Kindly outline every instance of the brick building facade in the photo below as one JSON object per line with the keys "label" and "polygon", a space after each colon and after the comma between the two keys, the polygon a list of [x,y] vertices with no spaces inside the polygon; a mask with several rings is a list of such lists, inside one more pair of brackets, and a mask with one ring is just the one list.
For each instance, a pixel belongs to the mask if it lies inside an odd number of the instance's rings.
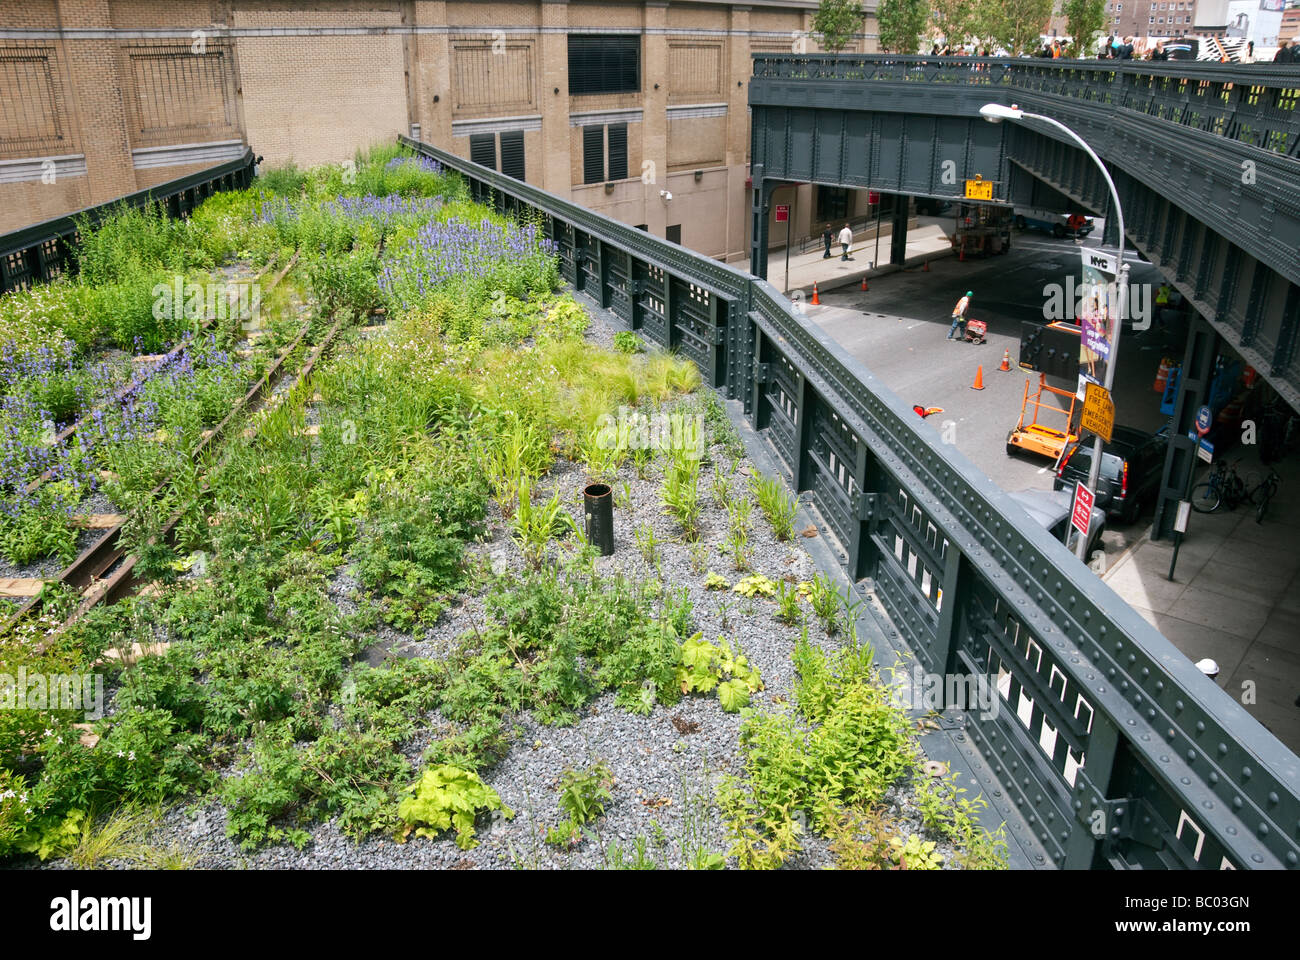
{"label": "brick building facade", "polygon": [[[406,133],[495,166],[581,204],[714,256],[737,260],[747,255],[749,121],[746,97],[751,52],[818,49],[808,36],[816,2],[643,0],[623,3],[414,0],[0,0],[0,231],[17,228],[181,176],[237,155],[250,143],[269,165],[292,160],[302,166],[346,160],[360,147]],[[861,214],[866,199],[805,186],[791,188],[795,236],[817,233],[814,216]],[[870,15],[854,49],[874,51],[875,17]]]}

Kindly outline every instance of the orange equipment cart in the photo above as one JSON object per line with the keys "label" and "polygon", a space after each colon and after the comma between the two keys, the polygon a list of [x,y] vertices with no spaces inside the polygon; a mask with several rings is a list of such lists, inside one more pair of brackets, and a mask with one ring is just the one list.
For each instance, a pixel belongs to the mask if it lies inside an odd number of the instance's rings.
{"label": "orange equipment cart", "polygon": [[[1008,456],[1022,450],[1058,461],[1068,443],[1078,440],[1078,429],[1074,420],[1077,398],[1075,392],[1047,385],[1045,373],[1040,373],[1040,384],[1038,389],[1031,397],[1030,390],[1030,379],[1026,379],[1024,397],[1020,419],[1016,427],[1007,435],[1006,448]],[[1064,429],[1056,429],[1039,422],[1039,416],[1046,413],[1065,416]],[[1068,408],[1063,409],[1043,399],[1044,391],[1070,400]],[[1026,416],[1032,404],[1033,410],[1031,420],[1026,424]]]}

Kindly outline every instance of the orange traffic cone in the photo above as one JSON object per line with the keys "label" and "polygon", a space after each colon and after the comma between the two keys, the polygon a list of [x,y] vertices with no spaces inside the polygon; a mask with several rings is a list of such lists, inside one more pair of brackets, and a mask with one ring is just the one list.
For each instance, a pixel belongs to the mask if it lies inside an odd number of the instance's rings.
{"label": "orange traffic cone", "polygon": [[1003,372],[1009,372],[1011,368],[1010,363],[1009,348],[1004,349],[1004,353],[999,370]]}
{"label": "orange traffic cone", "polygon": [[861,282],[861,291],[868,291],[869,288],[866,276],[864,275]]}
{"label": "orange traffic cone", "polygon": [[817,283],[815,281],[813,290],[813,294],[810,302],[814,305],[820,305],[820,302]]}
{"label": "orange traffic cone", "polygon": [[977,369],[977,373],[972,388],[976,390],[983,390],[984,388],[982,377],[982,364]]}
{"label": "orange traffic cone", "polygon": [[925,260],[923,266],[923,272],[930,272],[929,260]]}

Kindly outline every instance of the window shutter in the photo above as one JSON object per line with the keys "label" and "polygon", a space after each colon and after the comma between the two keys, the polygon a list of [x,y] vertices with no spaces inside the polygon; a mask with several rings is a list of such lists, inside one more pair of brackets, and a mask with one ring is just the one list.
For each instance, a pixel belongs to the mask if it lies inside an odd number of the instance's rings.
{"label": "window shutter", "polygon": [[608,154],[609,168],[608,179],[612,181],[628,179],[627,132],[627,127],[625,123],[608,125]]}
{"label": "window shutter", "polygon": [[522,131],[510,131],[500,133],[501,167],[501,173],[521,181],[525,181],[524,139]]}
{"label": "window shutter", "polygon": [[579,34],[568,37],[569,95],[640,92],[640,35],[605,35]]}
{"label": "window shutter", "polygon": [[584,184],[598,183],[604,181],[604,126],[599,125],[583,126]]}
{"label": "window shutter", "polygon": [[492,169],[496,170],[496,134],[471,134],[470,139],[470,157],[473,162]]}

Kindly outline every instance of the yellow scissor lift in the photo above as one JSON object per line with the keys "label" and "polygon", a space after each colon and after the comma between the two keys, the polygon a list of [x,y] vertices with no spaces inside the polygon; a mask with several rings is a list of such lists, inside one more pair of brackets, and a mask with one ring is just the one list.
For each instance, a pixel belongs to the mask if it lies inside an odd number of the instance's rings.
{"label": "yellow scissor lift", "polygon": [[[1077,398],[1074,392],[1047,385],[1045,373],[1040,373],[1039,389],[1031,397],[1030,390],[1030,380],[1026,379],[1022,411],[1018,425],[1008,434],[1006,445],[1008,456],[1018,451],[1026,451],[1058,461],[1068,444],[1079,439],[1074,419]],[[1039,422],[1039,416],[1043,413],[1065,416],[1064,429],[1056,429]],[[1063,409],[1043,399],[1044,391],[1070,400],[1068,409]],[[1026,416],[1032,405],[1033,411],[1031,421],[1026,425]]]}

